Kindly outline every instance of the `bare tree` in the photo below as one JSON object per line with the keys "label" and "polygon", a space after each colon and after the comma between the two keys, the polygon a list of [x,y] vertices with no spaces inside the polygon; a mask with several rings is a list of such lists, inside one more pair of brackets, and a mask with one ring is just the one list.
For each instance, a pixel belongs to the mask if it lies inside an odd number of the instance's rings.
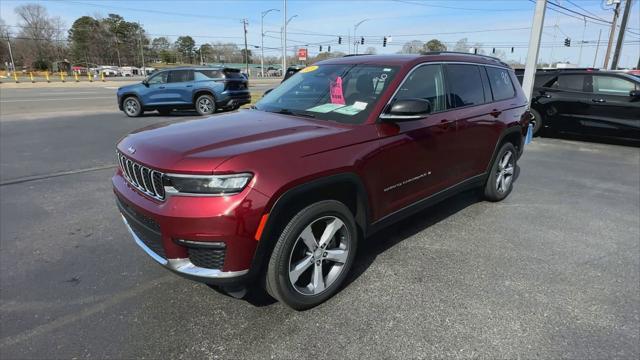
{"label": "bare tree", "polygon": [[365,51],[365,54],[376,54],[377,52],[376,48],[371,46],[369,47],[367,47]]}
{"label": "bare tree", "polygon": [[400,53],[405,54],[416,54],[420,53],[423,49],[425,44],[421,41],[417,40],[411,40],[413,41],[406,42],[403,46],[400,52]]}
{"label": "bare tree", "polygon": [[64,55],[64,41],[61,37],[62,33],[63,24],[60,18],[56,17],[52,17],[48,15],[46,8],[38,4],[26,4],[16,7],[14,10],[19,19],[19,25],[20,29],[17,36],[18,40],[16,46],[21,62],[23,66],[31,66],[40,69],[44,69],[50,66],[51,61]]}

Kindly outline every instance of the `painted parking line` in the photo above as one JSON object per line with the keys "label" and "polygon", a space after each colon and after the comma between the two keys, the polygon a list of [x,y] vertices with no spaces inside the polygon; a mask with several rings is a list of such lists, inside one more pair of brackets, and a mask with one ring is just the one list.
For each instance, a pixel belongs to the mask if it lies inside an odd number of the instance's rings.
{"label": "painted parking line", "polygon": [[50,101],[69,101],[82,100],[105,99],[114,99],[113,95],[109,96],[90,97],[76,98],[47,98],[43,99],[39,98],[29,99],[4,100],[0,100],[0,103],[24,102]]}

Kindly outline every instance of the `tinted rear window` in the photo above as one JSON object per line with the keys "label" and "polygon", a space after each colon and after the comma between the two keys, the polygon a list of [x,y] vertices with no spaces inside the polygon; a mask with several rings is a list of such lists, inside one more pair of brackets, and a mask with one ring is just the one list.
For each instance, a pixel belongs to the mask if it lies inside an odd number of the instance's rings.
{"label": "tinted rear window", "polygon": [[494,101],[498,101],[502,100],[509,99],[515,96],[515,90],[508,70],[499,68],[491,67],[486,67],[487,73],[491,87],[492,92]]}
{"label": "tinted rear window", "polygon": [[195,80],[203,80],[216,79],[221,78],[221,71],[219,70],[210,70],[206,69],[208,70],[195,70],[194,72]]}
{"label": "tinted rear window", "polygon": [[576,91],[580,91],[580,92],[584,91],[585,75],[574,74],[576,75],[562,75],[558,77],[551,83],[549,87],[565,90]]}
{"label": "tinted rear window", "polygon": [[485,102],[483,86],[479,66],[473,65],[449,64],[446,66],[447,70],[448,90],[450,103],[453,108],[458,107],[478,105]]}
{"label": "tinted rear window", "polygon": [[168,82],[170,83],[185,82],[192,81],[193,79],[193,72],[190,70],[172,70],[169,74]]}

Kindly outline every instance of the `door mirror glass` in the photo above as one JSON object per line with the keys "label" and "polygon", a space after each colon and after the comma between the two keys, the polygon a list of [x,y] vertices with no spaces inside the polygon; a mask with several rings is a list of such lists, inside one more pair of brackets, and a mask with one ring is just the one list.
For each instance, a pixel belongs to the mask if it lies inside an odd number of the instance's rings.
{"label": "door mirror glass", "polygon": [[382,119],[393,121],[407,121],[422,118],[429,114],[432,108],[431,103],[429,100],[417,98],[411,99],[400,99],[393,102],[389,111],[381,115]]}
{"label": "door mirror glass", "polygon": [[639,99],[640,97],[640,90],[631,90],[629,94],[629,96],[633,99]]}

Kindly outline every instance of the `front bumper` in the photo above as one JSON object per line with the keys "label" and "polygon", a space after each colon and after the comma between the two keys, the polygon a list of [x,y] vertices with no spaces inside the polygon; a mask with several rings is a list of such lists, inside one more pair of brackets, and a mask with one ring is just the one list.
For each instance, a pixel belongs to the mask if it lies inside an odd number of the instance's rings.
{"label": "front bumper", "polygon": [[267,201],[267,197],[249,187],[239,194],[223,197],[180,196],[176,195],[167,196],[166,201],[159,201],[141,193],[130,185],[118,170],[112,179],[117,204],[126,226],[136,243],[153,259],[164,267],[186,278],[215,285],[235,285],[245,282],[253,261],[258,242],[254,237]]}
{"label": "front bumper", "polygon": [[144,250],[151,258],[164,267],[184,277],[201,282],[212,283],[223,283],[217,280],[223,280],[237,278],[247,274],[249,270],[233,271],[222,271],[218,269],[210,269],[196,266],[187,258],[166,259],[161,256],[148,247],[144,242],[134,231],[129,224],[124,215],[121,217],[126,227],[138,246]]}

